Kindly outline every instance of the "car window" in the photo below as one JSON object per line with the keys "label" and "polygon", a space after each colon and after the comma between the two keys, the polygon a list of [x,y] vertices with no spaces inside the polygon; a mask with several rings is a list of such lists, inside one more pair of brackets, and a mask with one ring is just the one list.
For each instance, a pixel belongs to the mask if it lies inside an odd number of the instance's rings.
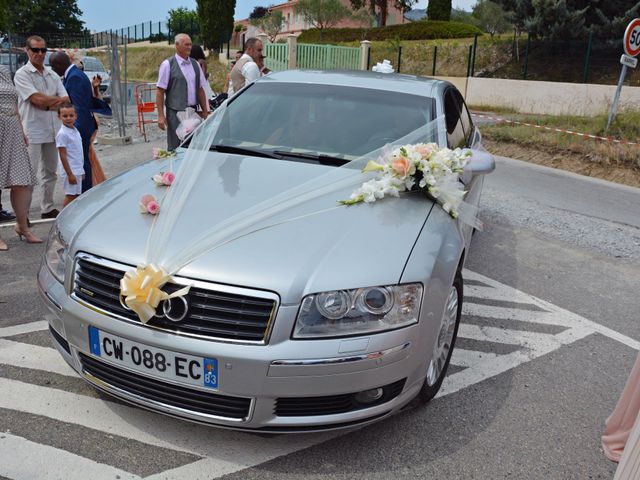
{"label": "car window", "polygon": [[466,143],[467,147],[471,145],[473,132],[473,124],[470,113],[462,96],[459,91],[455,91],[454,95],[459,106],[461,111],[460,116],[463,128],[465,133]]}
{"label": "car window", "polygon": [[105,69],[101,61],[95,58],[88,57],[84,57],[82,60],[84,66],[84,70],[88,72],[105,72]]}
{"label": "car window", "polygon": [[462,121],[460,107],[455,95],[457,93],[454,89],[449,89],[445,92],[444,105],[447,133],[448,143],[450,148],[461,148],[466,146],[466,139]]}
{"label": "car window", "polygon": [[[434,119],[434,99],[410,94],[332,85],[273,83],[264,81],[254,84],[230,101],[214,143],[240,145],[254,144],[269,150],[292,149],[337,156],[351,160],[394,141],[423,126]],[[435,133],[433,138],[424,139],[425,142],[436,141]]]}

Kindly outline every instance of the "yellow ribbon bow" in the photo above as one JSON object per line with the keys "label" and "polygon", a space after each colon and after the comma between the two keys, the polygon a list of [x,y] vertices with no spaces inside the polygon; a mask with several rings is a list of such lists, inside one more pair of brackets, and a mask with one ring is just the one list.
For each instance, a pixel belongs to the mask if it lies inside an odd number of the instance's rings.
{"label": "yellow ribbon bow", "polygon": [[190,286],[187,286],[171,294],[169,294],[161,290],[163,285],[172,277],[166,273],[163,268],[150,263],[149,265],[140,265],[134,270],[127,271],[120,282],[121,296],[125,297],[124,302],[130,308],[137,314],[143,324],[146,323],[156,314],[156,310],[159,303],[164,300],[182,296],[188,293]]}

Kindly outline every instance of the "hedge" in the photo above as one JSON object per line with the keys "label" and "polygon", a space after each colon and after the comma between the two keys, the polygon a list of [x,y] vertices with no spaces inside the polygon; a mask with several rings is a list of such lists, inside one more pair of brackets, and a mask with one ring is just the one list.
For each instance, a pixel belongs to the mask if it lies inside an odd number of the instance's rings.
{"label": "hedge", "polygon": [[416,40],[450,38],[460,38],[473,37],[475,33],[482,34],[481,30],[474,26],[465,23],[440,21],[418,21],[402,24],[368,29],[362,28],[351,28],[325,29],[321,41],[319,29],[304,30],[298,38],[299,43],[346,42],[366,40],[386,40],[390,39],[409,40]]}

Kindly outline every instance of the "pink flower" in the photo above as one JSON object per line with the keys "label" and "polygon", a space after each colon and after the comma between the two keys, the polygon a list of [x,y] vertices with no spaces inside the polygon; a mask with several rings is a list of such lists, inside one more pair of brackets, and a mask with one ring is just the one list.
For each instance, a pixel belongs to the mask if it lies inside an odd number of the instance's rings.
{"label": "pink flower", "polygon": [[151,201],[156,201],[155,197],[153,195],[149,194],[146,194],[142,196],[140,200],[140,204],[146,207]]}
{"label": "pink flower", "polygon": [[160,205],[154,200],[151,201],[146,204],[146,209],[149,214],[156,215],[160,210]]}
{"label": "pink flower", "polygon": [[153,158],[156,159],[160,158],[160,151],[161,149],[157,147],[154,147],[152,150],[153,154]]}
{"label": "pink flower", "polygon": [[410,164],[409,160],[405,157],[401,156],[393,160],[392,165],[393,170],[397,174],[402,178],[405,178],[408,174],[410,170]]}
{"label": "pink flower", "polygon": [[425,145],[419,145],[415,147],[415,151],[417,152],[425,158],[426,158],[430,157],[433,152],[434,148],[433,149],[433,144],[429,144]]}
{"label": "pink flower", "polygon": [[169,186],[173,183],[175,179],[175,175],[171,171],[167,171],[162,174],[162,180],[163,184]]}

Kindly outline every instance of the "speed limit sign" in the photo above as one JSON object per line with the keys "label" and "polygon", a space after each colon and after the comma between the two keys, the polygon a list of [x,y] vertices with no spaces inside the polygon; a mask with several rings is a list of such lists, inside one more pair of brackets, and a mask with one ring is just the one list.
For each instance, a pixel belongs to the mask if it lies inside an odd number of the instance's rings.
{"label": "speed limit sign", "polygon": [[631,21],[627,27],[625,32],[623,41],[625,53],[630,56],[633,57],[637,56],[640,52],[640,17]]}

